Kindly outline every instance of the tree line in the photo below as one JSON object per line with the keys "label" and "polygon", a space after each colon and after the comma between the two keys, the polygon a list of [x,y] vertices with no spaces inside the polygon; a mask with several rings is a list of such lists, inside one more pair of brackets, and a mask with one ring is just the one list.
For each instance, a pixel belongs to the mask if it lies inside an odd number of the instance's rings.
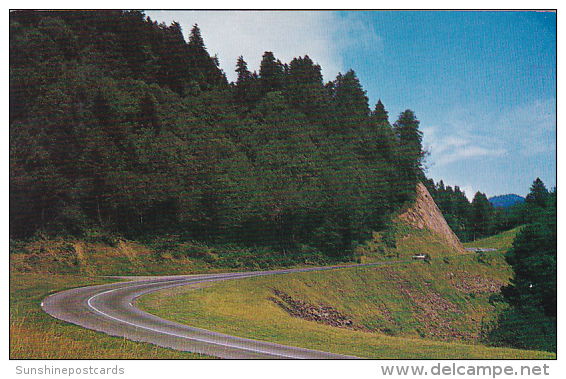
{"label": "tree line", "polygon": [[[485,194],[480,191],[476,192],[471,202],[467,198],[466,194],[457,186],[452,187],[446,184],[441,180],[436,184],[433,179],[427,179],[424,183],[435,202],[443,214],[450,227],[462,242],[468,242],[498,234],[504,231],[510,230],[526,223],[531,209],[528,205],[530,200],[525,204],[520,202],[508,207],[494,207]],[[535,182],[540,181],[538,178]]]}
{"label": "tree line", "polygon": [[90,229],[104,230],[131,238],[173,233],[188,239],[271,246],[284,252],[306,246],[331,255],[343,255],[374,230],[386,229],[394,213],[414,198],[416,182],[424,179],[422,138],[417,117],[412,110],[403,111],[393,125],[381,100],[371,109],[366,94],[353,69],[324,84],[320,66],[305,55],[284,64],[268,51],[263,56],[258,73],[249,71],[243,56],[236,61],[237,81],[229,84],[216,56],[210,56],[196,23],[185,42],[179,23],[159,24],[138,11],[86,11],[52,12],[23,11],[10,13],[10,236],[23,239],[40,232],[80,236]]}

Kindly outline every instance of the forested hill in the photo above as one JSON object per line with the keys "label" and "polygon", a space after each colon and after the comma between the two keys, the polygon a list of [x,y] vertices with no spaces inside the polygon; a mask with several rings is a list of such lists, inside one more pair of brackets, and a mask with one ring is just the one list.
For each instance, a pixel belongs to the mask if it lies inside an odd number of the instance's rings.
{"label": "forested hill", "polygon": [[208,52],[197,24],[186,42],[179,24],[164,25],[152,21],[141,12],[99,11],[39,12],[10,12],[10,237],[25,238],[38,233],[81,235],[88,230],[104,230],[131,238],[170,233],[187,238],[291,249],[306,245],[328,254],[341,254],[374,230],[385,229],[393,213],[414,197],[417,180],[422,179],[422,137],[415,114],[407,109],[392,126],[382,102],[370,108],[366,94],[353,69],[324,84],[320,67],[306,55],[282,64],[272,52],[265,52],[258,73],[249,71],[243,57],[233,64],[238,76],[236,83],[228,83],[216,57]]}
{"label": "forested hill", "polygon": [[509,194],[507,195],[502,195],[489,198],[489,202],[495,206],[496,207],[500,207],[504,208],[512,206],[516,204],[517,203],[521,203],[525,201],[526,200],[522,197],[518,195],[513,194]]}

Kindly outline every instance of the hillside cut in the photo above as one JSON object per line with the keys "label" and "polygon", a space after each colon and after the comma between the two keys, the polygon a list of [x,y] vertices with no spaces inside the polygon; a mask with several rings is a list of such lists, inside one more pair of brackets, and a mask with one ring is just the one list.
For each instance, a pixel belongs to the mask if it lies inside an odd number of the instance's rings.
{"label": "hillside cut", "polygon": [[411,226],[420,229],[427,229],[434,233],[449,246],[459,252],[465,253],[463,245],[455,234],[450,228],[440,210],[435,203],[427,189],[422,183],[418,183],[417,188],[417,197],[414,205],[399,217]]}

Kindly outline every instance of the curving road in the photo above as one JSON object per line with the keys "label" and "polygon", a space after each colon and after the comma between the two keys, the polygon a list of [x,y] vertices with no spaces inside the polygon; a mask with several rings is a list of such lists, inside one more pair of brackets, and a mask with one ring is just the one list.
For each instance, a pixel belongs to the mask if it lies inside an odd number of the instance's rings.
{"label": "curving road", "polygon": [[383,265],[388,263],[372,263],[369,264],[266,271],[216,274],[146,277],[126,277],[129,281],[104,285],[77,288],[50,295],[42,301],[41,307],[45,312],[54,317],[86,328],[135,341],[148,342],[159,346],[230,359],[347,359],[356,357],[294,347],[226,335],[169,321],[144,312],[132,305],[134,299],[147,293],[177,286],[196,285],[202,283],[246,278],[260,276],[312,271],[319,271],[373,265]]}

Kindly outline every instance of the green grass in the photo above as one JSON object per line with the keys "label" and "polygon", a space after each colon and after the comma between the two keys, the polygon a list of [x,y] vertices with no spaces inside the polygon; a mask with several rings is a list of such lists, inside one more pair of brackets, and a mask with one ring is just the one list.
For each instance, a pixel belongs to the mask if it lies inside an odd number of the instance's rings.
{"label": "green grass", "polygon": [[500,234],[479,240],[470,242],[464,244],[465,247],[472,247],[493,248],[497,249],[503,252],[510,248],[513,241],[518,232],[520,231],[521,227],[517,228],[503,232]]}
{"label": "green grass", "polygon": [[[481,340],[484,326],[495,319],[498,309],[489,303],[489,297],[509,281],[512,273],[504,258],[504,253],[510,246],[517,230],[476,242],[477,246],[497,248],[492,252],[485,252],[481,257],[474,253],[464,253],[448,249],[428,230],[417,231],[400,223],[397,227],[397,250],[383,249],[378,236],[357,250],[356,254],[362,262],[401,260],[405,262],[381,267],[365,267],[264,277],[217,283],[196,289],[182,288],[164,292],[157,292],[138,299],[139,306],[153,314],[183,323],[225,333],[256,339],[371,358],[390,359],[444,358],[457,359],[524,359],[555,358],[555,354],[543,352],[483,346]],[[292,316],[272,300],[281,300],[277,294],[282,292],[299,302],[316,306],[329,305],[352,320],[355,328],[334,327]],[[418,251],[431,255],[431,262],[413,261],[409,258]]]}
{"label": "green grass", "polygon": [[[397,248],[384,248],[379,235],[356,250],[355,259],[364,262],[402,260],[406,263],[377,268],[357,268],[247,279],[215,284],[195,290],[182,289],[152,294],[139,299],[140,305],[151,312],[172,320],[227,333],[293,345],[376,358],[554,358],[550,353],[486,347],[479,342],[483,324],[494,319],[497,310],[489,304],[489,283],[506,284],[512,274],[503,257],[517,230],[467,245],[498,248],[493,252],[486,252],[480,260],[477,254],[451,251],[427,230],[416,230],[397,224]],[[39,304],[47,294],[68,288],[101,283],[97,275],[146,275],[196,273],[262,268],[266,265],[280,264],[300,266],[310,262],[282,261],[268,255],[257,264],[253,264],[257,251],[165,242],[161,241],[149,246],[126,241],[108,244],[57,239],[36,241],[26,244],[10,241],[10,358],[65,359],[105,358],[111,359],[202,358],[198,355],[180,352],[108,336],[56,320],[41,311]],[[295,299],[314,305],[327,304],[351,318],[359,330],[333,327],[291,316],[269,298],[276,298],[274,290],[282,291]],[[409,259],[416,252],[426,252],[432,259],[430,264]],[[314,256],[313,264],[320,264],[320,257]]]}
{"label": "green grass", "polygon": [[190,274],[270,269],[286,267],[315,266],[348,262],[353,257],[337,258],[328,257],[318,252],[300,246],[297,251],[285,254],[269,248],[253,248],[230,244],[224,245],[213,245],[192,241],[183,241],[177,236],[156,237],[144,243],[115,238],[105,238],[102,242],[98,239],[79,240],[72,238],[58,237],[50,238],[41,236],[27,241],[10,241],[10,272],[46,273],[96,276],[161,275]]}
{"label": "green grass", "polygon": [[[405,288],[416,297],[436,292],[445,293],[443,281],[434,279],[439,271],[431,270],[419,263],[384,268],[353,268],[315,273],[302,273],[223,282],[196,289],[179,289],[151,294],[138,299],[139,306],[152,313],[175,321],[224,333],[296,346],[370,358],[389,359],[448,358],[452,359],[477,358],[499,359],[508,358],[553,358],[554,354],[503,348],[492,348],[481,345],[474,338],[464,341],[456,337],[433,335],[443,329],[451,329],[476,336],[481,328],[481,317],[490,310],[484,295],[470,296],[453,291],[443,299],[453,305],[449,310],[436,309],[422,296],[417,300],[419,306],[432,308],[426,314],[434,320],[423,320],[409,297],[402,294]],[[273,289],[283,291],[295,298],[314,304],[330,304],[340,311],[351,316],[355,324],[363,326],[367,331],[353,330],[329,326],[291,316],[269,299],[274,297]],[[410,277],[417,278],[408,284],[404,282]],[[455,314],[450,309],[462,310],[462,314]],[[401,280],[391,279],[391,275],[398,276]],[[404,288],[394,289],[401,284]]]}
{"label": "green grass", "polygon": [[160,348],[150,344],[138,343],[95,332],[51,318],[40,309],[39,304],[48,294],[69,288],[102,283],[102,276],[195,274],[246,270],[304,264],[321,264],[321,257],[315,254],[313,262],[298,261],[291,255],[284,257],[275,256],[275,252],[227,246],[212,246],[191,242],[180,242],[175,236],[155,240],[145,244],[119,239],[94,237],[83,240],[62,237],[52,238],[40,236],[27,241],[10,240],[10,357],[16,359],[153,359],[178,359],[207,358],[199,355]]}
{"label": "green grass", "polygon": [[10,282],[10,359],[187,359],[206,358],[200,355],[161,348],[151,344],[135,342],[121,338],[113,337],[54,319],[42,311],[39,305],[47,295],[64,289],[107,282],[100,279],[81,276],[40,274],[11,273]]}

